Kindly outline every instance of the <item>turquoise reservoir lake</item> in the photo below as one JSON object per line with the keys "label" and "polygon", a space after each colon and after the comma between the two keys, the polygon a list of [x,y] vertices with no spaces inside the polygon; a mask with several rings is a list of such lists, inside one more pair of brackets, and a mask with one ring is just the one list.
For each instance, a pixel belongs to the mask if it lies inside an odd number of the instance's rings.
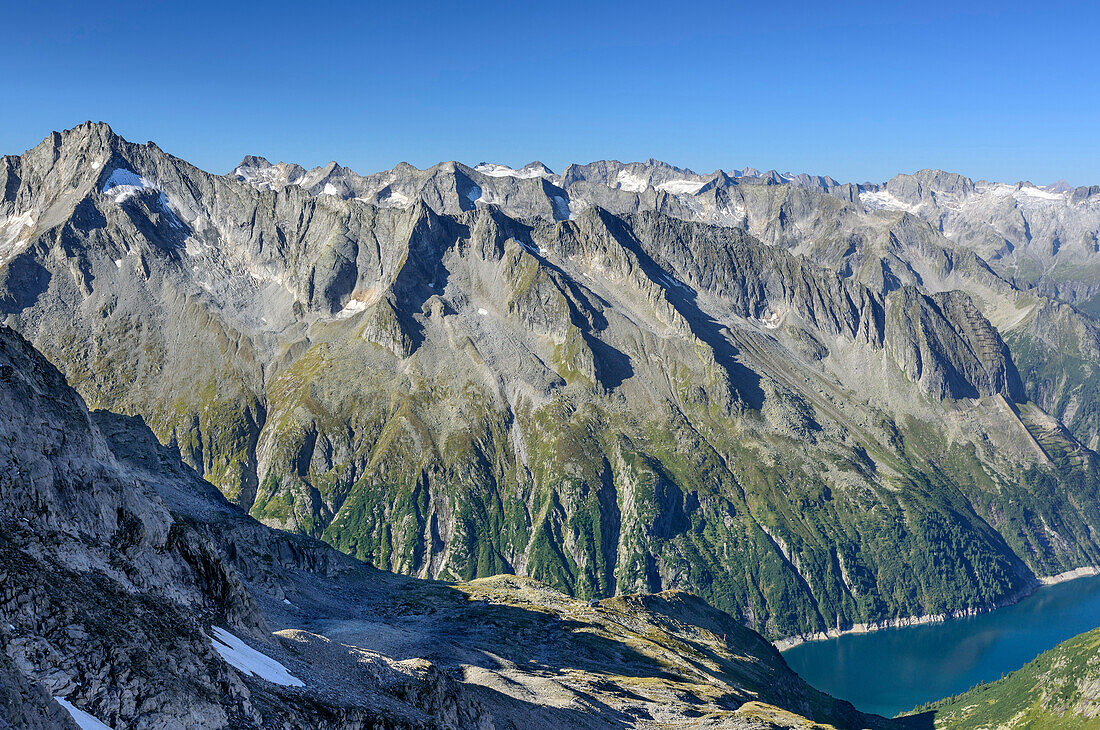
{"label": "turquoise reservoir lake", "polygon": [[923,703],[965,691],[979,682],[996,680],[1035,658],[1038,654],[1071,637],[1100,626],[1100,577],[1086,577],[1042,588],[1019,603],[989,613],[932,624],[846,635],[830,640],[806,643],[782,652],[787,664],[813,686],[852,703],[859,709],[889,717]]}

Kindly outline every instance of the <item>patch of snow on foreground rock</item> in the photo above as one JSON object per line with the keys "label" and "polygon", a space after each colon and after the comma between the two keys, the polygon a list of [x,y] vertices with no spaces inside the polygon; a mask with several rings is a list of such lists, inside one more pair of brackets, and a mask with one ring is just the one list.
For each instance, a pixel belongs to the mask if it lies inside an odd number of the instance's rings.
{"label": "patch of snow on foreground rock", "polygon": [[278,662],[253,649],[225,629],[218,627],[211,627],[215,638],[211,639],[213,647],[226,662],[243,673],[253,675],[280,686],[304,687],[305,683],[290,674],[288,670]]}
{"label": "patch of snow on foreground rock", "polygon": [[82,730],[113,730],[111,728],[91,715],[74,706],[64,698],[55,697],[54,699],[70,714],[77,725]]}

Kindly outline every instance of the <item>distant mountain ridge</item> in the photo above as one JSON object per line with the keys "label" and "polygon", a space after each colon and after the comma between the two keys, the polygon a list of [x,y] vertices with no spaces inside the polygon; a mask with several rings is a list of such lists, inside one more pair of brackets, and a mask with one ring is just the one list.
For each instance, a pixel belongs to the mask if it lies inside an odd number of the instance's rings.
{"label": "distant mountain ridge", "polygon": [[[751,166],[737,169],[717,170],[709,174],[700,174],[689,168],[678,167],[665,161],[650,158],[644,161],[625,163],[615,160],[599,160],[583,164],[568,164],[560,176],[537,159],[519,168],[487,161],[480,162],[469,169],[493,177],[511,177],[520,179],[545,178],[565,188],[574,180],[601,179],[610,187],[616,186],[613,176],[608,175],[609,170],[615,172],[644,170],[661,177],[678,175],[686,191],[688,183],[704,185],[716,179],[736,180],[741,178],[773,184],[788,184],[827,191],[852,185],[860,192],[877,192],[910,177],[941,177],[963,181],[972,190],[976,184],[1001,185],[1007,184],[973,179],[940,170],[926,169],[910,175],[901,173],[885,182],[841,183],[830,176],[757,169]],[[242,176],[247,181],[268,168],[296,171],[297,175],[279,178],[282,184],[307,184],[312,177],[335,169],[342,170],[361,179],[370,179],[385,172],[423,171],[403,162],[394,168],[364,177],[334,162],[308,170],[295,163],[270,163],[265,157],[246,155],[230,174]],[[1073,186],[1062,179],[1048,185],[1035,185],[1028,181],[1021,181],[1011,185],[1033,188],[1050,193],[1074,195],[1078,198],[1095,193],[1096,186]],[[457,162],[439,164],[462,165]]]}
{"label": "distant mountain ridge", "polygon": [[[470,203],[498,204],[515,213],[544,216],[562,220],[595,204],[612,210],[653,209],[696,220],[723,225],[745,225],[737,207],[709,200],[710,191],[748,184],[787,185],[827,193],[860,205],[867,213],[879,210],[907,212],[921,217],[949,240],[981,255],[1001,274],[1090,312],[1099,311],[1100,273],[1096,263],[1100,250],[1096,232],[1100,227],[1100,186],[1071,187],[1063,180],[1043,187],[1024,182],[1013,184],[979,181],[939,170],[922,170],[913,174],[900,174],[883,183],[841,183],[827,176],[760,171],[751,167],[702,175],[654,159],[631,163],[603,160],[582,165],[570,164],[559,176],[540,162],[532,162],[517,171],[504,165],[484,162],[473,168],[452,161],[422,171],[404,163],[388,171],[361,176],[334,163],[308,171],[294,164],[272,165],[262,158],[246,157],[233,173],[241,179],[265,187],[294,184],[313,192],[356,198],[382,205],[409,205],[422,181],[441,171],[455,170],[500,179],[544,181],[550,205],[518,204],[506,189],[473,196]],[[647,198],[633,203],[623,199],[623,193]]]}
{"label": "distant mountain ridge", "polygon": [[[643,189],[635,189],[643,183],[648,187],[650,183],[641,177],[635,180],[631,176],[641,175],[658,179],[654,185],[665,185],[664,189],[680,192],[704,185],[715,179],[735,179],[742,178],[776,184],[784,183],[829,190],[842,185],[831,177],[804,174],[780,173],[775,170],[762,171],[751,167],[726,171],[718,170],[708,175],[702,175],[690,169],[679,167],[651,158],[643,162],[623,163],[616,160],[600,160],[585,164],[569,164],[560,176],[540,161],[533,161],[517,169],[501,164],[483,161],[470,168],[457,162],[439,163],[470,169],[490,177],[508,177],[520,179],[544,178],[559,186],[567,187],[573,182],[592,179],[603,182],[610,187],[623,187],[623,180],[627,180],[625,189],[640,193]],[[308,170],[295,163],[271,163],[264,157],[248,155],[230,172],[244,181],[263,186],[293,184],[311,188],[320,180],[342,173],[367,186],[384,178],[387,172],[398,176],[414,172],[424,172],[404,162],[388,171],[362,176],[334,162]],[[624,179],[612,178],[621,173]]]}

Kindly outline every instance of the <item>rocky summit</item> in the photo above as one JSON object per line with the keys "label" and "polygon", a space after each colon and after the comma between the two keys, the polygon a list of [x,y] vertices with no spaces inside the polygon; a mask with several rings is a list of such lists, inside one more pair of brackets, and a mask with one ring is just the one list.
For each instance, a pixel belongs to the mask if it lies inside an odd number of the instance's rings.
{"label": "rocky summit", "polygon": [[[0,161],[0,304],[6,324],[38,348],[91,407],[109,413],[89,441],[109,464],[135,436],[103,441],[130,418],[149,426],[156,463],[181,461],[257,521],[300,535],[295,560],[345,561],[306,538],[316,538],[382,571],[461,583],[422,599],[516,603],[569,625],[579,599],[606,599],[586,623],[620,610],[704,611],[689,592],[771,639],[791,641],[848,629],[981,611],[1026,595],[1045,577],[1100,563],[1096,462],[1100,333],[1089,312],[1091,268],[1074,265],[1074,280],[1024,275],[1030,260],[1094,260],[1086,241],[1097,196],[1090,191],[972,183],[940,172],[860,186],[819,177],[742,170],[701,175],[660,162],[572,165],[558,175],[544,165],[442,164],[423,171],[406,164],[365,177],[335,163],[314,170],[249,156],[227,176],[207,173],[149,144],[127,143],[103,124],[86,123]],[[267,549],[280,566],[274,534],[251,525],[257,546],[239,538],[228,554]],[[233,608],[244,637],[271,642],[247,602]],[[157,524],[139,529],[162,554],[173,536],[170,507]],[[1025,226],[1064,242],[1052,252],[1014,237]],[[187,579],[197,592],[220,571],[204,569]],[[302,639],[301,652],[336,652],[325,642]],[[499,607],[504,634],[522,614]],[[332,596],[360,584],[332,576]],[[118,510],[100,506],[100,519],[122,520]]]}

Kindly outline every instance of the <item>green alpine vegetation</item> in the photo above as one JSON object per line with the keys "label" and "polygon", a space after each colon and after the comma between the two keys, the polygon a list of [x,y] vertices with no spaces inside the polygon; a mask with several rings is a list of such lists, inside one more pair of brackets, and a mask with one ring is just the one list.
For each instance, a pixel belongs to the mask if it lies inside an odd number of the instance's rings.
{"label": "green alpine vegetation", "polygon": [[1074,730],[1100,727],[1100,629],[1095,629],[1066,641],[1040,655],[1031,662],[997,681],[981,684],[962,694],[918,708],[912,714],[934,718],[935,727],[955,730],[1015,728]]}

